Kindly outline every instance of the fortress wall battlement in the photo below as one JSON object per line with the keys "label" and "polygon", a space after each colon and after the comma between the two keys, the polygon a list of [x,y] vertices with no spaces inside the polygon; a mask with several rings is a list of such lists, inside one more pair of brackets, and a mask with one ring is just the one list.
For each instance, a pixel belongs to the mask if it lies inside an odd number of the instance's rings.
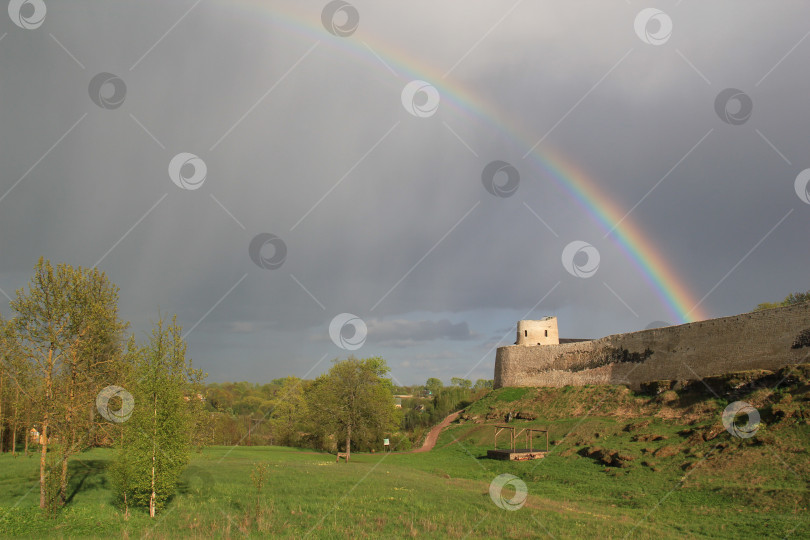
{"label": "fortress wall battlement", "polygon": [[802,304],[668,327],[607,336],[596,340],[555,345],[516,345],[500,347],[496,355],[494,386],[544,386],[559,387],[569,385],[604,384],[625,384],[637,390],[642,383],[658,380],[686,380],[754,369],[774,370],[795,363],[810,362],[810,343],[799,338],[805,332],[810,332],[810,301]]}

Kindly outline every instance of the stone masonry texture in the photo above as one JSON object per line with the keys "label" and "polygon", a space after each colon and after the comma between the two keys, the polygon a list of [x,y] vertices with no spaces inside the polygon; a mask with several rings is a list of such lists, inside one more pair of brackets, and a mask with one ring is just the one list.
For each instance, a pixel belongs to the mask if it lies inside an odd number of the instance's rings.
{"label": "stone masonry texture", "polygon": [[775,370],[788,365],[810,362],[810,348],[802,338],[810,328],[810,301],[802,304],[668,327],[614,335],[590,341],[552,345],[521,346],[515,345],[497,348],[494,381],[495,388],[517,386],[545,387],[578,386],[593,384],[623,384],[638,390],[642,383],[658,380],[691,380],[733,372],[757,369]]}

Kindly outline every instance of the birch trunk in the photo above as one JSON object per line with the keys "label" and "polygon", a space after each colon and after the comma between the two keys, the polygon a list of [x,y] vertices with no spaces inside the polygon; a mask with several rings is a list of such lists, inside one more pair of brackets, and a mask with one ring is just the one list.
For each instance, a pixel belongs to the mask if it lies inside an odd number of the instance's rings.
{"label": "birch trunk", "polygon": [[52,382],[54,362],[53,354],[54,350],[50,347],[48,354],[46,376],[46,390],[42,429],[40,437],[41,450],[40,455],[40,508],[46,508],[47,504],[46,465],[46,461],[49,438],[49,409],[51,404]]}
{"label": "birch trunk", "polygon": [[12,456],[16,456],[16,450],[17,432],[19,428],[19,418],[20,390],[18,386],[15,393],[15,405],[12,428],[11,447]]}
{"label": "birch trunk", "polygon": [[26,408],[25,420],[24,425],[25,425],[24,434],[25,443],[24,444],[24,451],[26,458],[29,456],[29,444],[30,434],[29,430],[30,422],[30,409]]}
{"label": "birch trunk", "polygon": [[62,505],[66,504],[68,476],[68,459],[70,454],[74,449],[76,434],[75,426],[73,420],[73,413],[75,393],[75,362],[71,367],[71,379],[68,406],[66,418],[66,425],[70,426],[71,434],[70,445],[67,440],[62,441],[62,457],[60,485],[60,499]]}
{"label": "birch trunk", "polygon": [[155,507],[156,500],[155,481],[156,446],[157,434],[157,394],[154,394],[153,417],[154,418],[153,425],[153,443],[152,460],[151,483],[151,493],[149,507],[150,517],[155,517],[156,510]]}

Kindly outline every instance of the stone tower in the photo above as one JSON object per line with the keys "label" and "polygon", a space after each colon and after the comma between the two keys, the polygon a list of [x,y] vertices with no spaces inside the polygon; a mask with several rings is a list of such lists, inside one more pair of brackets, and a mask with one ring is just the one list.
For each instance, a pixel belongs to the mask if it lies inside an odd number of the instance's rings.
{"label": "stone tower", "polygon": [[523,320],[518,322],[517,327],[517,336],[516,345],[532,346],[539,345],[559,345],[559,337],[557,321],[557,317],[546,317],[541,320]]}

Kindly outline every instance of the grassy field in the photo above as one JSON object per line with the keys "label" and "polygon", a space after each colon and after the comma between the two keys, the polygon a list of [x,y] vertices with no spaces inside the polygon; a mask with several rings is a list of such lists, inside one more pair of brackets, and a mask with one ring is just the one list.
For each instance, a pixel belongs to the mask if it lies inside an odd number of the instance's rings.
{"label": "grassy field", "polygon": [[[363,538],[420,537],[456,538],[597,537],[665,538],[699,537],[758,538],[808,538],[808,422],[792,414],[780,420],[762,403],[763,417],[770,421],[754,439],[734,439],[717,423],[725,402],[716,398],[697,400],[679,396],[640,397],[620,387],[497,391],[468,409],[465,420],[444,430],[434,451],[420,454],[353,454],[351,463],[336,463],[333,455],[276,447],[214,447],[194,456],[178,494],[154,521],[138,509],[126,521],[114,503],[104,471],[114,453],[98,448],[78,456],[72,463],[71,502],[54,518],[45,517],[37,507],[37,459],[0,455],[0,533],[7,537],[200,537]],[[484,457],[493,440],[492,418],[509,409],[520,413],[546,411],[546,416],[514,425],[549,427],[553,450],[546,459],[519,463],[489,460]],[[516,512],[499,508],[489,496],[491,480],[503,473],[513,474],[525,482],[529,496]],[[260,462],[270,469],[262,494],[258,496],[250,475]],[[515,492],[508,487],[502,493],[509,500]],[[786,397],[770,398],[774,404],[783,403]]]}

